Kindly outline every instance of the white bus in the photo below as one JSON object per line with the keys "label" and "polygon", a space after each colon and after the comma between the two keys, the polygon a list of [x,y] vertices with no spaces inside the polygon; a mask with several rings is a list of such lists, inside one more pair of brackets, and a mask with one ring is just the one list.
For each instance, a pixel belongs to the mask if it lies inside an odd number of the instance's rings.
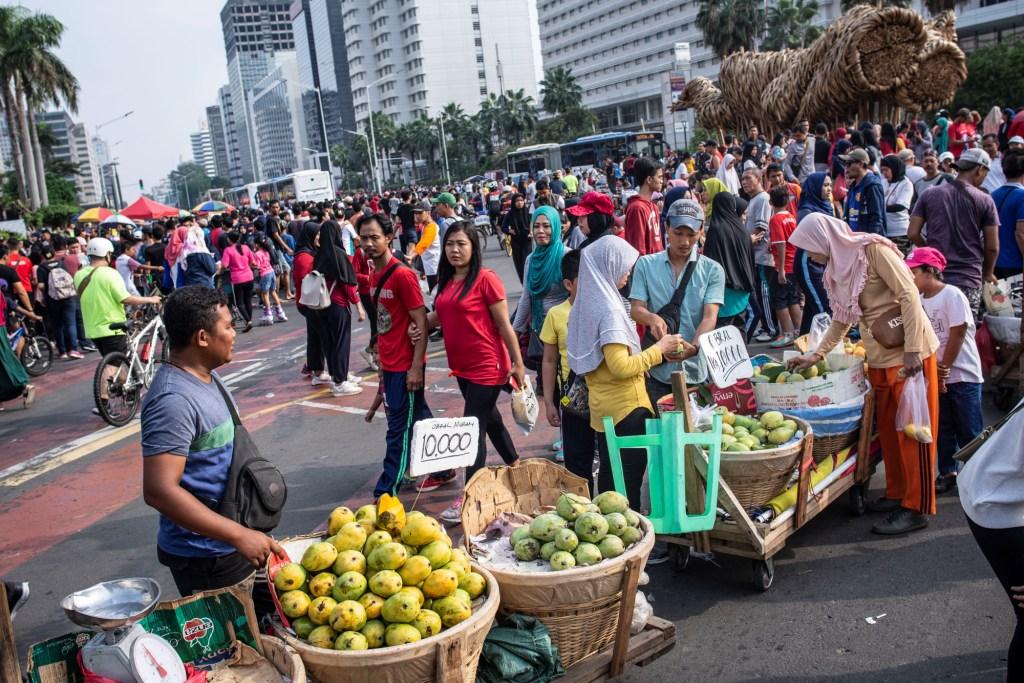
{"label": "white bus", "polygon": [[514,179],[523,174],[528,174],[538,178],[545,174],[550,173],[562,167],[562,157],[559,144],[547,143],[521,147],[509,153],[506,158],[508,175]]}
{"label": "white bus", "polygon": [[224,200],[229,203],[237,207],[248,206],[254,206],[259,204],[258,194],[257,193],[258,183],[250,183],[242,186],[231,188],[224,193]]}
{"label": "white bus", "polygon": [[307,202],[332,201],[335,197],[330,172],[317,170],[302,170],[288,175],[275,178],[259,183],[257,189],[257,194],[261,203],[274,199]]}

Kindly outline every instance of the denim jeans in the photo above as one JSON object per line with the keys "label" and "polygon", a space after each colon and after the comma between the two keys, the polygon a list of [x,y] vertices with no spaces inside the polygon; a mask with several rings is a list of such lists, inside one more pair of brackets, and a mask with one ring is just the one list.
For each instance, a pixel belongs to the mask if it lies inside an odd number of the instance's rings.
{"label": "denim jeans", "polygon": [[982,383],[958,382],[946,384],[947,392],[939,395],[938,465],[940,475],[956,473],[958,464],[952,459],[954,454],[978,435],[983,430],[981,391]]}
{"label": "denim jeans", "polygon": [[382,472],[374,489],[374,499],[385,493],[397,493],[398,483],[402,475],[402,455],[404,447],[408,456],[412,434],[412,424],[420,420],[432,418],[432,414],[426,403],[423,388],[413,394],[413,407],[412,422],[409,421],[409,394],[406,384],[407,372],[399,372],[383,371],[382,381],[387,415],[386,449]]}
{"label": "denim jeans", "polygon": [[47,301],[47,311],[49,315],[51,328],[54,334],[54,338],[59,354],[65,354],[78,349],[78,342],[76,315],[78,301],[74,296],[60,301],[52,300]]}

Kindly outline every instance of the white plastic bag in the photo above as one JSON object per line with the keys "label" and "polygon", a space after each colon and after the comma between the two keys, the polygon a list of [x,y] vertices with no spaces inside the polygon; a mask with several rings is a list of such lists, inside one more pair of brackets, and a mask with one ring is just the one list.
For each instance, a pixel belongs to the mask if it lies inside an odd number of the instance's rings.
{"label": "white plastic bag", "polygon": [[933,439],[933,431],[929,411],[926,380],[923,372],[919,372],[913,376],[905,380],[896,415],[896,429],[911,438],[923,443],[931,443]]}
{"label": "white plastic bag", "polygon": [[630,628],[630,635],[637,635],[643,631],[653,613],[653,608],[642,591],[637,591]]}
{"label": "white plastic bag", "polygon": [[1011,299],[1011,288],[1006,280],[997,280],[997,283],[985,282],[983,286],[983,299],[986,311],[989,315],[1000,316],[1013,317],[1015,314]]}
{"label": "white plastic bag", "polygon": [[813,317],[807,340],[807,353],[813,353],[817,350],[825,336],[831,323],[831,316],[827,313],[819,313]]}
{"label": "white plastic bag", "polygon": [[539,413],[539,406],[536,395],[528,377],[524,377],[523,387],[514,388],[512,392],[512,411],[515,422],[522,430],[524,434],[529,434],[535,426]]}

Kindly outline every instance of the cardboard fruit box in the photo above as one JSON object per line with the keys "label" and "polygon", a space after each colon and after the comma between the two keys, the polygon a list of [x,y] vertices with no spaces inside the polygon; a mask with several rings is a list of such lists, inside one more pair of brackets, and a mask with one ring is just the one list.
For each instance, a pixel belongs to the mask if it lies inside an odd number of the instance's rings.
{"label": "cardboard fruit box", "polygon": [[[846,402],[862,395],[867,389],[863,359],[855,355],[845,353],[840,349],[828,354],[827,361],[832,370],[823,377],[816,377],[798,382],[781,384],[761,382],[753,385],[759,411],[774,409],[785,411],[791,409],[828,406]],[[784,361],[799,354],[791,351],[784,354]]]}

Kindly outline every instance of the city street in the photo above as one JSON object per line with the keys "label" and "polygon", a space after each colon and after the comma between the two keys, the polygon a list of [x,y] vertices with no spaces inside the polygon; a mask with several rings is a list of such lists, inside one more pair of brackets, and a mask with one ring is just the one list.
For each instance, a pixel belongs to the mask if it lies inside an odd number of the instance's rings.
{"label": "city street", "polygon": [[[939,498],[939,514],[927,531],[894,539],[869,534],[874,517],[853,518],[842,500],[801,530],[777,557],[774,587],[764,594],[752,589],[750,561],[719,557],[708,563],[694,557],[684,574],[665,565],[652,568],[645,592],[652,597],[655,613],[676,623],[678,639],[675,649],[646,669],[632,669],[623,680],[638,681],[1002,680],[1005,676],[1005,651],[1012,629],[1012,614],[1005,597],[973,541],[955,494]],[[163,585],[166,598],[176,597],[169,573],[155,561],[157,514],[142,502],[138,421],[114,430],[90,413],[95,354],[73,363],[58,363],[40,382],[36,405],[28,412],[11,402],[0,418],[0,575],[9,580],[30,580],[33,598],[15,621],[19,649],[23,656],[30,644],[74,629],[57,604],[67,592],[115,577],[152,575]],[[264,454],[279,464],[289,483],[289,500],[278,538],[310,531],[322,523],[334,504],[365,505],[378,473],[384,442],[383,409],[371,425],[362,418],[375,392],[375,377],[353,352],[353,370],[368,380],[362,394],[333,399],[326,389],[312,387],[300,377],[305,335],[301,317],[289,306],[290,322],[237,336],[234,361],[221,371],[239,403],[244,420]],[[436,415],[459,414],[463,402],[448,371],[442,344],[430,343],[427,375],[428,403]],[[543,422],[526,438],[505,414],[521,456],[548,457],[557,433]],[[510,303],[519,295],[511,261],[492,242],[486,261],[510,287]],[[415,506],[437,514],[457,492],[453,486],[422,496]],[[369,324],[355,323],[353,350],[367,343]],[[881,471],[873,480],[874,496],[882,485]],[[403,501],[412,507],[415,492],[404,492]]]}

